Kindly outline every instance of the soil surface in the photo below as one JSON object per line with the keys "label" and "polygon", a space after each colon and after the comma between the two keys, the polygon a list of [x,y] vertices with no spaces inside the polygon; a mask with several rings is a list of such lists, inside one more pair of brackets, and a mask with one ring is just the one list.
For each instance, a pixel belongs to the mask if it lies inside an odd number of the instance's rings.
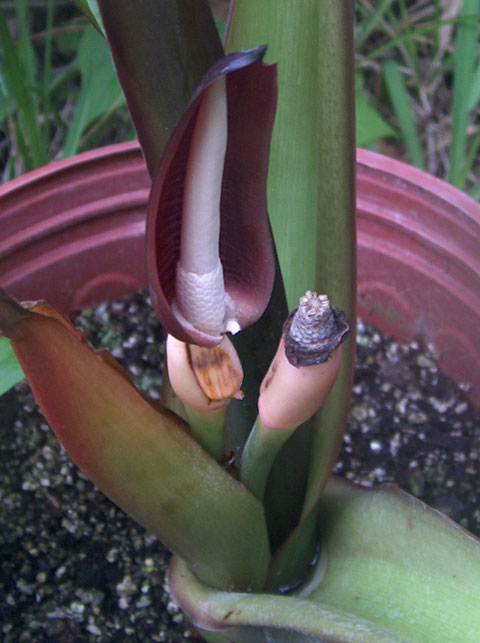
{"label": "soil surface", "polygon": [[[134,641],[165,641],[174,643],[194,638],[195,634],[169,597],[163,581],[169,557],[156,538],[137,525],[111,503],[80,473],[60,446],[37,409],[28,387],[23,383],[0,399],[0,511],[3,529],[0,534],[0,640],[9,643],[29,641],[59,643]],[[339,474],[368,486],[392,480],[451,517],[480,536],[480,498],[477,490],[480,470],[480,419],[471,411],[461,391],[440,375],[432,352],[421,352],[415,343],[404,347],[359,322],[358,357],[349,428],[337,468]],[[142,294],[88,311],[77,320],[95,347],[107,346],[128,369],[138,385],[154,397],[159,397],[163,356],[163,332]]]}

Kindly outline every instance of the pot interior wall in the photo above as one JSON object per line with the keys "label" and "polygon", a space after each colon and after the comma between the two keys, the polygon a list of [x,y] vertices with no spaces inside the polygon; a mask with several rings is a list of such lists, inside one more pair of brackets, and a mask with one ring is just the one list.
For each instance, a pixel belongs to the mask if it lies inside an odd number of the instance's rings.
{"label": "pot interior wall", "polygon": [[[427,174],[397,161],[360,149],[357,158],[358,290],[358,314],[400,341],[418,340],[433,345],[443,371],[457,382],[470,384],[469,398],[480,409],[480,205],[459,191]],[[0,188],[0,285],[20,300],[45,298],[64,311],[71,311],[105,299],[119,298],[145,286],[147,281],[144,248],[145,212],[150,183],[138,144],[128,143],[99,149],[45,167],[11,181]]]}
{"label": "pot interior wall", "polygon": [[149,181],[144,162],[137,144],[128,143],[98,149],[33,171],[0,187],[0,222],[3,233],[0,242],[0,285],[20,300],[44,298],[65,312],[80,308],[103,299],[119,298],[146,286],[146,263],[144,250],[145,212],[149,189]]}
{"label": "pot interior wall", "polygon": [[476,408],[480,407],[480,205],[458,190],[422,171],[389,158],[363,150],[358,150],[357,169],[358,315],[401,341],[417,340],[433,347],[442,370],[455,381],[470,386],[469,397]]}

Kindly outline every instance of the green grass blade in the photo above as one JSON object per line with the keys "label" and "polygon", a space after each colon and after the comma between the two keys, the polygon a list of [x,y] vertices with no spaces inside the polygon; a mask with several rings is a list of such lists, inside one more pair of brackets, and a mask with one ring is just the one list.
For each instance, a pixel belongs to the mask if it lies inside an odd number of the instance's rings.
{"label": "green grass blade", "polygon": [[401,26],[403,27],[405,34],[405,48],[410,64],[410,66],[413,70],[416,77],[419,78],[420,74],[420,66],[417,54],[417,51],[413,35],[413,31],[410,26],[408,12],[405,0],[400,0],[400,12],[402,20]]}
{"label": "green grass blade", "polygon": [[467,132],[469,122],[470,110],[469,106],[474,76],[474,67],[478,49],[480,0],[464,0],[457,29],[454,62],[454,74],[452,112],[452,136],[449,181],[457,187],[461,187],[461,178],[468,133]]}
{"label": "green grass blade", "polygon": [[480,181],[479,179],[469,191],[469,195],[473,198],[477,200],[480,200]]}
{"label": "green grass blade", "polygon": [[46,161],[46,152],[44,148],[39,127],[39,121],[30,89],[23,81],[24,73],[20,60],[19,53],[13,42],[4,12],[0,7],[0,44],[3,50],[5,71],[5,80],[9,91],[19,111],[22,124],[28,142],[29,152],[26,162],[27,169],[43,165]]}
{"label": "green grass blade", "polygon": [[14,352],[8,339],[4,337],[0,337],[0,395],[2,395],[18,383],[24,379],[24,374],[17,360]]}
{"label": "green grass blade", "polygon": [[45,143],[47,149],[50,143],[49,139],[50,133],[48,125],[51,106],[51,95],[50,91],[51,87],[52,69],[53,36],[54,14],[54,0],[48,0],[47,4],[46,19],[44,52],[43,63],[42,96],[43,110],[47,125],[44,129]]}
{"label": "green grass blade", "polygon": [[78,151],[81,136],[90,123],[110,111],[113,105],[120,104],[119,100],[123,95],[115,72],[106,42],[90,24],[82,35],[77,58],[77,64],[81,74],[81,90],[73,120],[69,128],[63,152],[64,157],[71,156]]}
{"label": "green grass blade", "polygon": [[359,24],[359,33],[357,36],[355,44],[357,51],[363,46],[371,34],[376,28],[392,4],[394,0],[381,0],[378,7],[371,13],[369,18],[365,20],[365,22]]}
{"label": "green grass blade", "polygon": [[125,99],[123,93],[111,106],[111,108],[93,123],[86,128],[81,138],[80,145],[81,149],[93,149],[104,144],[105,137],[111,130],[113,122],[118,116],[122,123],[122,128],[126,129],[123,135],[123,141],[132,141],[136,139],[136,134],[132,123],[128,120],[124,121],[124,117],[119,113],[119,109],[125,105]]}
{"label": "green grass blade", "polygon": [[402,136],[413,164],[420,168],[425,169],[425,162],[419,137],[416,128],[415,121],[403,76],[396,62],[394,61],[387,61],[383,66],[386,83],[395,113],[398,120]]}
{"label": "green grass blade", "polygon": [[475,72],[474,77],[471,88],[470,96],[470,100],[468,102],[468,109],[471,110],[475,107],[480,100],[480,61]]}
{"label": "green grass blade", "polygon": [[432,35],[432,59],[438,59],[441,54],[440,50],[441,42],[441,38],[442,30],[440,25],[442,17],[443,9],[440,0],[433,0],[433,14],[431,19],[433,23],[437,25],[436,31]]}
{"label": "green grass blade", "polygon": [[380,139],[397,135],[395,131],[380,115],[376,109],[361,92],[357,90],[356,95],[356,142],[358,147],[367,147]]}
{"label": "green grass blade", "polygon": [[478,154],[480,147],[480,132],[478,132],[472,141],[468,150],[465,162],[461,173],[459,179],[459,184],[462,190],[465,185],[469,173],[472,169],[474,164],[478,158]]}
{"label": "green grass blade", "polygon": [[[20,156],[23,160],[26,165],[27,162],[32,163],[31,159],[30,151],[24,136],[23,131],[18,119],[13,119],[14,124],[13,129],[15,133],[15,140]],[[13,164],[14,169],[15,167],[15,154],[12,154]],[[35,167],[32,164],[31,167]]]}
{"label": "green grass blade", "polygon": [[[388,52],[397,48],[405,47],[406,43],[406,38],[405,34],[400,34],[388,38],[386,42],[370,51],[363,56],[363,61],[378,60],[382,59]],[[416,36],[426,36],[435,37],[440,27],[455,24],[458,20],[454,18],[441,21],[438,20],[434,22],[416,27],[415,32]]]}
{"label": "green grass blade", "polygon": [[33,93],[32,98],[35,108],[38,114],[37,71],[37,63],[36,54],[30,37],[29,24],[29,9],[27,0],[15,0],[16,16],[16,20],[19,36],[19,46],[18,50],[19,58],[23,73],[24,81],[28,89]]}
{"label": "green grass blade", "polygon": [[3,64],[3,61],[0,57],[0,123],[7,119],[8,116],[14,108],[14,102],[10,93],[8,89],[6,81],[6,77]]}
{"label": "green grass blade", "polygon": [[36,129],[38,133],[38,154],[34,150],[35,165],[39,166],[43,165],[47,162],[48,156],[49,139],[50,133],[47,126],[44,126],[45,120],[41,115],[47,113],[46,106],[42,104],[42,92],[38,77],[38,69],[39,67],[36,53],[31,36],[30,27],[31,18],[30,11],[29,0],[15,0],[16,14],[16,18],[19,34],[19,41],[18,52],[20,64],[23,72],[23,81],[31,97],[31,101],[34,113]]}

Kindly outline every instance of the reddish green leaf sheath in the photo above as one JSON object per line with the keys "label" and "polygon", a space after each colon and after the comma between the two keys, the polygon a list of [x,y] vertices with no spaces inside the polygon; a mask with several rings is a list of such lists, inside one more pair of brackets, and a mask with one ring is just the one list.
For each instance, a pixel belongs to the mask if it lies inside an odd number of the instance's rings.
{"label": "reddish green leaf sheath", "polygon": [[266,531],[262,506],[243,486],[232,478],[193,440],[185,423],[168,410],[159,411],[146,401],[125,376],[56,319],[24,309],[0,290],[0,330],[8,336],[45,417],[74,461],[105,494],[140,523],[155,533],[171,550],[180,554],[198,577],[211,586],[227,588],[231,586],[258,589],[264,581],[269,555]]}

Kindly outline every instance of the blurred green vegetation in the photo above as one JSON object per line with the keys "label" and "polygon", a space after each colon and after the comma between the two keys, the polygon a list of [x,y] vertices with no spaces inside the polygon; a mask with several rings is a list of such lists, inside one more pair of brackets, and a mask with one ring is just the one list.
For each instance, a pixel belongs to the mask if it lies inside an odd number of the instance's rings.
{"label": "blurred green vegetation", "polygon": [[[439,177],[468,192],[475,198],[480,198],[479,163],[480,128],[480,0],[357,0],[356,50],[357,54],[357,109],[358,143],[398,157]],[[394,134],[381,132],[385,122],[394,130]],[[383,124],[375,119],[374,112],[385,120]],[[362,113],[367,104],[370,111],[369,116]]]}
{"label": "blurred green vegetation", "polygon": [[114,71],[108,49],[103,38],[87,21],[79,10],[69,2],[50,0],[15,0],[0,4],[0,157],[3,181],[56,159],[75,154],[80,151],[134,136],[125,107],[125,101]]}

